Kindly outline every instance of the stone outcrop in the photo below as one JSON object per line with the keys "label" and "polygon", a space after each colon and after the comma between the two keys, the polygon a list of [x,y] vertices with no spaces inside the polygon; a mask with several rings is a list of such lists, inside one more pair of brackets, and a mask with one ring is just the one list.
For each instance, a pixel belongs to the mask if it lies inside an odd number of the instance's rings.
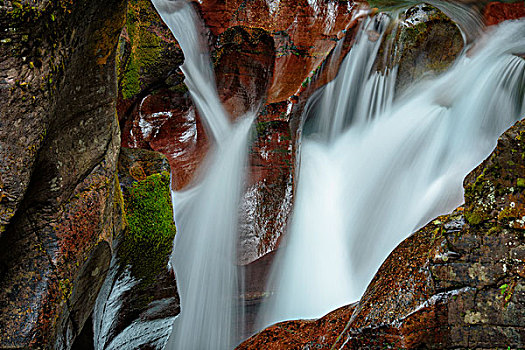
{"label": "stone outcrop", "polygon": [[344,329],[354,309],[355,305],[344,306],[317,320],[295,321],[285,321],[272,326],[260,332],[258,335],[247,340],[235,349],[265,349],[270,350],[293,349],[331,349],[331,344],[335,343],[338,337]]}
{"label": "stone outcrop", "polygon": [[[335,45],[342,30],[348,27],[355,7],[352,2],[341,4],[335,0],[314,8],[306,2],[281,2],[278,7],[269,7],[265,1],[225,3],[213,1],[194,3],[206,23],[220,98],[234,119],[253,109],[260,109],[255,128],[254,141],[250,154],[250,171],[248,187],[244,195],[242,217],[239,262],[243,264],[249,263],[275,248],[279,237],[284,232],[291,205],[294,173],[296,132],[301,109],[291,110],[314,71],[319,68]],[[121,50],[120,89],[120,118],[123,123],[123,147],[152,149],[166,155],[172,167],[174,189],[182,189],[191,182],[193,174],[209,149],[209,142],[203,129],[197,112],[179,79],[178,67],[182,62],[182,54],[149,3],[137,0],[130,9],[139,19],[136,24],[129,21],[121,40],[126,49]],[[128,79],[134,56],[128,53],[156,52],[154,60],[163,70],[138,69],[138,80]],[[159,33],[154,40],[137,40],[137,33],[144,39]],[[131,89],[129,81],[139,81]],[[169,61],[166,52],[175,53]],[[313,88],[303,97],[304,102]],[[193,138],[185,137],[191,131]]]}
{"label": "stone outcrop", "polygon": [[379,72],[397,67],[396,92],[398,94],[411,83],[426,75],[441,73],[447,69],[454,61],[462,50],[464,45],[461,33],[457,25],[440,10],[427,4],[419,4],[408,9],[400,17],[400,21],[391,26],[385,34],[386,38],[380,50],[376,64],[376,68]]}
{"label": "stone outcrop", "polygon": [[112,238],[122,230],[121,214],[122,208],[116,170],[120,141],[118,124],[115,112],[116,93],[115,54],[117,39],[125,19],[125,3],[119,0],[82,2],[62,1],[12,1],[0,3],[0,116],[0,188],[0,348],[45,348],[68,349],[90,314],[109,265]]}
{"label": "stone outcrop", "polygon": [[525,2],[521,1],[517,1],[513,3],[499,2],[491,2],[486,5],[483,12],[484,16],[485,24],[490,25],[494,25],[506,20],[518,19],[524,17],[525,17]]}
{"label": "stone outcrop", "polygon": [[[278,324],[267,329],[240,345],[238,349],[257,349],[263,343],[267,349],[278,349],[287,344],[299,344],[304,348],[339,349],[418,349],[422,348],[439,349],[474,348],[482,349],[521,348],[525,343],[525,290],[523,280],[525,276],[525,205],[525,162],[525,120],[521,120],[502,136],[494,153],[465,178],[465,205],[451,214],[436,219],[401,243],[390,255],[381,267],[358,304],[337,310],[318,321],[295,321]],[[311,324],[322,323],[332,318],[348,319],[343,331],[335,335],[323,329],[311,328]]]}
{"label": "stone outcrop", "polygon": [[169,259],[176,230],[171,206],[169,164],[164,156],[150,151],[123,148],[119,158],[119,177],[125,202],[125,219],[128,225],[126,230],[117,241],[110,269],[99,296],[92,317],[95,337],[95,349],[135,349],[139,348],[162,349],[170,333],[175,317],[180,311],[176,284],[173,274],[168,268]]}

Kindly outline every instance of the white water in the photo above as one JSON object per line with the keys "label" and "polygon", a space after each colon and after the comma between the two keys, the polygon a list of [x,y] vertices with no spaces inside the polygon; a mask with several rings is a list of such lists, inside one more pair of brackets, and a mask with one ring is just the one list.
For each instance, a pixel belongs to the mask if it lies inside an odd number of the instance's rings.
{"label": "white water", "polygon": [[[525,83],[525,61],[510,54],[525,52],[525,20],[517,22],[504,24],[481,39],[471,58],[462,56],[448,72],[437,78],[418,84],[392,104],[391,78],[385,77],[380,89],[369,89],[371,81],[379,79],[376,73],[372,74],[368,83],[363,83],[375,59],[375,45],[362,33],[336,80],[327,87],[318,105],[308,117],[317,121],[306,123],[302,145],[298,188],[291,228],[286,244],[275,262],[270,284],[274,292],[261,318],[260,327],[282,320],[319,317],[340,306],[358,300],[382,262],[398,243],[434,217],[452,210],[463,202],[462,180],[478,164],[487,157],[495,146],[499,135],[525,114],[523,98]],[[365,101],[380,101],[363,107]],[[383,113],[370,113],[372,109]]]}
{"label": "white water", "polygon": [[244,170],[246,163],[247,138],[254,115],[242,117],[238,123],[231,123],[219,100],[205,43],[201,43],[202,37],[199,22],[190,4],[183,0],[153,0],[154,5],[179,42],[185,57],[185,62],[182,68],[186,78],[185,82],[207,128],[208,134],[213,136],[216,143],[199,170],[192,187],[181,192],[172,192],[176,225],[178,229],[172,260],[175,269],[181,302],[181,312],[176,321],[165,349],[205,350],[210,349],[231,349],[238,340],[237,325],[238,280],[236,263],[236,244],[238,228],[238,214],[239,202],[244,182]]}
{"label": "white water", "polygon": [[[430,219],[459,205],[463,201],[462,182],[465,175],[491,152],[499,135],[524,113],[525,106],[516,106],[518,86],[525,85],[525,63],[509,54],[525,51],[525,24],[505,25],[471,58],[461,57],[453,69],[441,77],[418,85],[397,101],[393,102],[395,71],[385,75],[371,72],[380,40],[370,42],[366,31],[362,32],[335,81],[327,86],[305,133],[301,153],[300,177],[291,232],[276,264],[273,280],[275,292],[264,317],[264,325],[286,319],[318,317],[339,306],[357,300],[387,254],[405,237]],[[244,181],[247,136],[253,117],[243,117],[240,123],[231,124],[218,99],[210,63],[195,15],[186,1],[153,0],[155,6],[180,43],[186,58],[183,68],[192,97],[215,144],[190,189],[172,194],[178,230],[172,261],[177,277],[183,311],[176,321],[165,349],[231,349],[238,340],[236,331],[238,277],[235,265],[239,199]],[[368,21],[368,29],[380,30],[385,24]]]}

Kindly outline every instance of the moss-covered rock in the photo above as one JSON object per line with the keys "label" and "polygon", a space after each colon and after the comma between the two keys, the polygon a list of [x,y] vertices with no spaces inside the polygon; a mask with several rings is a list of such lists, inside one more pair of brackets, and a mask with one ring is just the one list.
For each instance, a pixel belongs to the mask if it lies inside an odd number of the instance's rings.
{"label": "moss-covered rock", "polygon": [[118,59],[119,94],[121,99],[119,103],[119,119],[125,118],[129,108],[142,96],[157,89],[166,87],[176,89],[184,89],[182,73],[177,69],[183,63],[183,54],[172,34],[162,21],[150,1],[144,0],[129,0],[126,24],[119,40]]}
{"label": "moss-covered rock", "polygon": [[131,272],[133,276],[147,284],[154,282],[155,275],[151,276],[151,271],[159,271],[167,267],[167,259],[170,255],[176,230],[173,218],[170,190],[170,177],[168,171],[163,173],[151,175],[133,185],[124,194],[127,229],[123,236],[119,246],[119,255],[120,263],[131,267]]}
{"label": "moss-covered rock", "polygon": [[410,84],[427,74],[437,74],[446,70],[454,61],[463,49],[463,38],[457,25],[439,9],[427,4],[421,4],[411,7],[402,13],[400,20],[388,29],[378,55],[375,68],[380,71],[397,67],[396,92],[400,92]]}
{"label": "moss-covered rock", "polygon": [[170,176],[165,168],[169,168],[165,157],[157,153],[143,150],[123,149],[119,159],[119,176],[121,180],[127,229],[119,238],[108,275],[98,299],[93,318],[95,331],[98,335],[97,346],[106,349],[136,348],[161,349],[166,341],[175,317],[179,312],[179,301],[173,272],[167,269],[176,231],[173,216],[170,189]]}
{"label": "moss-covered rock", "polygon": [[525,228],[525,204],[523,180],[523,174],[525,174],[525,128],[514,127],[513,133],[508,132],[506,137],[502,137],[499,142],[498,149],[484,162],[484,166],[476,168],[465,180],[465,216],[471,225],[484,226],[494,226],[494,220],[499,225],[506,228]]}

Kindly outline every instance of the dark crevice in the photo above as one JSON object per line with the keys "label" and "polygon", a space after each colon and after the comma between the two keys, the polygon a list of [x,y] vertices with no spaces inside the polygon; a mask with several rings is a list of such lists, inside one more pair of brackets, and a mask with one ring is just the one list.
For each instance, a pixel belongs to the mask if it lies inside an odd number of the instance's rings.
{"label": "dark crevice", "polygon": [[93,312],[86,321],[82,329],[76,338],[72,345],[71,350],[94,350],[94,342],[93,319]]}

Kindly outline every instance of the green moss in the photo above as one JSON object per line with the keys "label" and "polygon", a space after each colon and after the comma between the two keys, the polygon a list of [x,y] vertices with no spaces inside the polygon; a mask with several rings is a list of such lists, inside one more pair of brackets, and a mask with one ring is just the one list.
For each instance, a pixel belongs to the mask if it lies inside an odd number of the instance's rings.
{"label": "green moss", "polygon": [[502,230],[501,226],[497,225],[496,225],[492,227],[491,227],[487,233],[489,235],[497,234],[501,232]]}
{"label": "green moss", "polygon": [[155,281],[157,275],[165,269],[172,249],[172,244],[176,231],[173,216],[170,191],[170,175],[166,172],[152,175],[141,181],[136,183],[124,193],[125,215],[128,229],[123,235],[118,256],[123,265],[130,267],[132,275],[146,285]]}
{"label": "green moss", "polygon": [[517,187],[521,188],[525,188],[525,178],[518,178],[517,181]]}
{"label": "green moss", "polygon": [[505,207],[498,215],[498,221],[505,223],[509,221],[510,220],[515,219],[519,217],[519,211],[512,207]]}
{"label": "green moss", "polygon": [[182,94],[183,94],[189,91],[188,90],[187,86],[183,83],[180,83],[176,85],[170,87],[169,90],[174,92],[178,92]]}
{"label": "green moss", "polygon": [[477,225],[484,221],[484,218],[483,213],[477,210],[476,210],[472,212],[465,212],[465,217],[469,223],[469,224],[473,225]]}
{"label": "green moss", "polygon": [[162,50],[161,42],[160,38],[149,30],[151,17],[142,13],[145,11],[150,11],[151,4],[142,0],[136,0],[130,1],[128,9],[126,28],[129,38],[129,56],[123,59],[125,65],[122,69],[122,75],[120,78],[120,83],[122,94],[125,99],[129,99],[141,91],[141,77],[150,70],[154,68],[159,60]]}
{"label": "green moss", "polygon": [[58,281],[60,290],[61,290],[62,294],[64,299],[69,299],[72,293],[73,287],[73,286],[70,280],[68,279],[62,279]]}
{"label": "green moss", "polygon": [[140,92],[139,76],[139,72],[138,65],[132,57],[126,66],[124,75],[121,81],[122,90],[122,94],[124,99],[128,99],[132,97]]}
{"label": "green moss", "polygon": [[510,301],[512,297],[516,283],[514,281],[509,284],[506,283],[500,286],[499,289],[502,296],[503,298],[505,308],[506,307]]}

